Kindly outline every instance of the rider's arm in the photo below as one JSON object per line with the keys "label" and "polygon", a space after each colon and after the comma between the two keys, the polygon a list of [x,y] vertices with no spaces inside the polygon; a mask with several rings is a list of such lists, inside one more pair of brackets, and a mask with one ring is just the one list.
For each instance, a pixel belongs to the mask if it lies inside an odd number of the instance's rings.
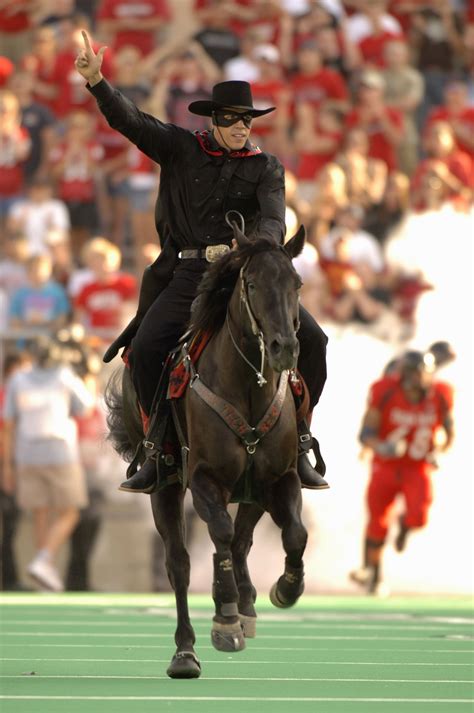
{"label": "rider's arm", "polygon": [[285,222],[285,184],[284,171],[283,167],[276,158],[271,157],[269,163],[257,188],[257,198],[259,203],[260,213],[260,218],[258,228],[259,237],[263,237],[273,242],[283,243],[286,231]]}
{"label": "rider's arm", "polygon": [[115,129],[125,136],[144,153],[159,164],[169,161],[178,146],[182,146],[184,136],[188,137],[192,136],[189,132],[172,124],[163,123],[155,117],[142,111],[118,90],[113,88],[106,79],[102,78],[99,82],[93,85],[86,85],[97,101],[100,110],[111,127]]}

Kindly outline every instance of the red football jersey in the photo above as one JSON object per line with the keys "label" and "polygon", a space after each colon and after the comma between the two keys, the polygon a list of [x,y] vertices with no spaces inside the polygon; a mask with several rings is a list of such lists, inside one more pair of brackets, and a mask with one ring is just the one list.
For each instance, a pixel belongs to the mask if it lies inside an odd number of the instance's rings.
{"label": "red football jersey", "polygon": [[453,401],[453,390],[448,384],[441,382],[434,382],[423,399],[418,404],[408,401],[401,386],[400,376],[384,377],[372,385],[369,396],[369,407],[377,409],[382,414],[378,436],[381,440],[406,441],[406,450],[404,455],[398,458],[383,458],[374,453],[374,460],[384,463],[397,461],[402,464],[426,463],[428,454],[433,450],[435,435],[438,429],[442,426],[446,413],[451,410]]}

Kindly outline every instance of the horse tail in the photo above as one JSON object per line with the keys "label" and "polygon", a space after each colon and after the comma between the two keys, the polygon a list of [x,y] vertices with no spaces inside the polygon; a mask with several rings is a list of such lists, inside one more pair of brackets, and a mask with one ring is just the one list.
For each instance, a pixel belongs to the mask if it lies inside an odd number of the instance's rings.
{"label": "horse tail", "polygon": [[135,454],[138,444],[144,437],[138,402],[128,368],[123,367],[113,372],[107,383],[104,394],[104,399],[107,410],[106,420],[108,428],[108,434],[107,438],[111,443],[115,451],[127,462],[131,462]]}

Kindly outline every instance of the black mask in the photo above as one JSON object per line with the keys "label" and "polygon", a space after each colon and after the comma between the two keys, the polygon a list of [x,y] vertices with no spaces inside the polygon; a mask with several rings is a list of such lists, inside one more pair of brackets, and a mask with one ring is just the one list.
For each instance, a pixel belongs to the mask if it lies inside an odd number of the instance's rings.
{"label": "black mask", "polygon": [[250,128],[253,117],[251,113],[248,112],[244,113],[240,113],[231,111],[220,110],[212,114],[214,122],[217,126],[229,127],[241,120],[242,120],[246,128]]}

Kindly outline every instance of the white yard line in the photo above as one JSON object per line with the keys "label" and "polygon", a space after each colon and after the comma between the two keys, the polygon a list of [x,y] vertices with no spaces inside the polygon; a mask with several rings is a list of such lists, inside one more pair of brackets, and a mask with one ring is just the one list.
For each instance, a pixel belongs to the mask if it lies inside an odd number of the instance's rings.
{"label": "white yard line", "polygon": [[[293,661],[292,664],[305,665],[333,665],[340,666],[344,665],[363,666],[388,666],[392,667],[396,666],[411,667],[417,666],[438,667],[472,667],[471,663],[432,662],[428,663],[412,662],[408,663],[405,661],[399,663],[374,661],[370,662],[338,661],[325,661],[306,660],[304,661]],[[2,657],[0,661],[38,661],[87,662],[136,663],[169,663],[168,659],[120,659],[98,658],[55,658],[47,657],[43,658],[33,657]],[[237,664],[252,665],[278,665],[289,666],[288,661],[276,661],[244,660],[232,659],[232,667]],[[200,660],[207,665],[222,664],[229,665],[229,658],[222,660]]]}
{"label": "white yard line", "polygon": [[215,696],[56,696],[0,695],[0,700],[42,700],[53,701],[57,700],[68,701],[162,701],[227,702],[339,702],[392,703],[406,703],[415,704],[419,703],[446,704],[459,704],[472,703],[473,699],[469,698],[448,698],[444,699],[422,698],[399,698],[337,697],[265,697],[247,696],[237,697]]}
{"label": "white yard line", "polygon": [[[65,643],[26,643],[22,642],[21,647],[46,648],[92,648],[123,649],[125,644],[103,644],[94,642],[93,644]],[[424,648],[420,649],[412,648],[382,648],[377,647],[378,652],[422,653],[427,654],[443,653],[456,654],[466,654],[473,655],[473,647],[462,650],[452,649],[428,649]],[[172,644],[142,644],[134,645],[126,644],[126,649],[168,649],[172,648]],[[348,648],[338,647],[338,652],[363,652],[372,651],[372,647],[350,647]],[[253,651],[275,651],[275,646],[261,646],[253,641],[251,645]],[[294,652],[299,651],[307,652],[311,649],[307,647],[281,647],[277,648],[279,652],[288,651]],[[198,644],[199,650],[216,650],[212,645]],[[334,647],[318,647],[317,652],[329,651],[334,653]],[[2,643],[2,649],[9,647],[18,647],[18,643]]]}
{"label": "white yard line", "polygon": [[[147,639],[154,638],[152,639],[171,638],[169,633],[130,633],[66,632],[51,632],[47,631],[31,632],[6,632],[2,630],[2,637],[39,637],[43,638],[76,637],[99,638]],[[293,635],[278,635],[258,634],[260,640],[274,640],[278,641],[285,640],[307,640],[311,641],[321,640],[348,641],[352,640],[357,641],[433,641],[432,637],[413,637],[407,636],[403,637],[389,636],[345,636]]]}
{"label": "white yard line", "polygon": [[[322,623],[303,621],[290,622],[286,621],[277,622],[277,619],[274,623],[288,629],[289,622],[294,627],[299,625],[306,630],[311,629],[323,629],[328,628],[332,630],[342,629],[347,630],[374,630],[383,629],[433,631],[446,631],[446,627],[456,625],[463,626],[474,625],[474,621],[468,621],[444,622],[437,625],[411,624],[401,624],[394,621],[377,624],[349,624],[345,623],[337,624],[332,622]],[[52,620],[43,619],[37,620],[13,620],[9,619],[5,624],[19,626],[44,625],[57,627],[66,625],[70,627],[81,627],[90,626],[95,628],[102,627],[108,628],[113,627],[123,627],[128,626],[136,628],[138,622],[124,621],[126,622],[86,620],[74,621],[68,619],[60,620],[56,618]],[[175,621],[155,621],[143,620],[138,625],[146,628],[155,627],[171,627],[175,626]],[[198,621],[193,624],[194,628],[207,627],[212,617],[211,616],[205,621]],[[268,623],[257,617],[257,624],[264,628],[268,628]]]}
{"label": "white yard line", "polygon": [[[472,679],[463,680],[419,679],[398,679],[344,678],[327,678],[319,677],[315,678],[301,677],[253,677],[249,676],[241,677],[226,676],[224,680],[220,677],[212,677],[206,676],[205,681],[218,681],[222,683],[229,681],[245,682],[250,681],[273,682],[359,682],[375,683],[442,684],[472,684]],[[0,679],[34,678],[47,679],[94,679],[143,680],[168,680],[168,676],[151,676],[143,675],[139,676],[121,675],[71,675],[15,674],[16,675],[1,674]]]}

